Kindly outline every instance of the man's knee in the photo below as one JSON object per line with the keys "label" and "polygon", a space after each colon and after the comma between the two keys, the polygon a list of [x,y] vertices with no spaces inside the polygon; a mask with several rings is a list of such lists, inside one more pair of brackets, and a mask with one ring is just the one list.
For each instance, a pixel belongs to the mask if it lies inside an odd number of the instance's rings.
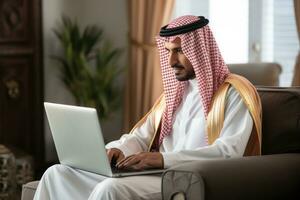
{"label": "man's knee", "polygon": [[116,199],[126,196],[127,191],[124,184],[119,180],[121,179],[113,178],[108,178],[99,183],[98,183],[93,192],[97,197],[104,197],[107,199]]}
{"label": "man's knee", "polygon": [[48,168],[45,172],[43,176],[46,178],[48,178],[54,175],[54,174],[58,174],[65,173],[68,169],[70,167],[63,165],[60,164],[56,164]]}

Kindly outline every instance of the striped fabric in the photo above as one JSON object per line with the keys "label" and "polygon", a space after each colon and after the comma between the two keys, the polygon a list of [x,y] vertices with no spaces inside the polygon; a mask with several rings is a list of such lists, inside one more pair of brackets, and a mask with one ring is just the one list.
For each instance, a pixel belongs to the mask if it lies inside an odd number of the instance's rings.
{"label": "striped fabric", "polygon": [[[229,71],[221,55],[218,47],[211,31],[208,25],[191,32],[169,37],[163,37],[157,36],[156,39],[159,51],[164,91],[166,102],[166,108],[163,113],[161,130],[159,140],[159,146],[162,142],[164,137],[170,134],[172,130],[172,123],[175,112],[181,102],[183,94],[187,81],[178,81],[175,77],[175,75],[168,61],[168,53],[165,47],[165,42],[173,42],[178,36],[181,40],[181,47],[184,54],[190,61],[194,69],[200,93],[200,97],[204,108],[205,116],[208,115],[213,95],[224,81],[229,73]],[[200,19],[196,16],[187,15],[178,18],[172,21],[166,28],[173,28],[192,23]]]}

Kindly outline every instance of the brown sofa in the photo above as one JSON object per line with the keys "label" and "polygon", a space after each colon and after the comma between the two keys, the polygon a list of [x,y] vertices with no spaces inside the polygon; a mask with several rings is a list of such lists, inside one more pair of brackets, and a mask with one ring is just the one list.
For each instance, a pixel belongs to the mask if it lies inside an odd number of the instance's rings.
{"label": "brown sofa", "polygon": [[218,200],[222,199],[235,200],[265,200],[270,199],[274,200],[291,199],[300,199],[300,99],[300,88],[259,87],[258,89],[262,102],[263,112],[262,135],[262,156],[257,156],[228,159],[220,159],[192,162],[173,167],[165,172],[162,179],[162,194],[164,200]]}
{"label": "brown sofa", "polygon": [[[244,64],[230,64],[228,65],[231,72],[241,75],[242,75],[249,79],[253,84],[258,85],[276,86],[279,82],[279,76],[281,72],[281,66],[275,63],[246,63]],[[31,182],[23,185],[22,196],[22,200],[32,200],[38,183],[38,181],[34,181],[36,182]]]}

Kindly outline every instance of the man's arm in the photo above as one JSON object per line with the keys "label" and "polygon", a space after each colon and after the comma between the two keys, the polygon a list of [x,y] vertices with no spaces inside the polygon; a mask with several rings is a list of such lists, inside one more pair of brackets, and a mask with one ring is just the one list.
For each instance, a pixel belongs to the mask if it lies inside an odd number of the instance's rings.
{"label": "man's arm", "polygon": [[148,150],[148,147],[153,136],[155,131],[154,124],[154,114],[150,113],[147,118],[144,124],[137,128],[130,134],[124,134],[119,140],[113,141],[111,142],[106,145],[106,149],[116,148],[122,151],[125,157],[127,157],[133,154],[140,152],[144,152]]}
{"label": "man's arm", "polygon": [[231,87],[228,92],[226,108],[225,113],[225,118],[223,128],[218,139],[211,145],[191,150],[184,150],[176,152],[162,152],[164,160],[164,167],[167,168],[185,161],[190,161],[217,158],[242,157],[253,127],[253,121],[251,116],[247,108],[242,99],[238,93],[235,89]]}
{"label": "man's arm", "polygon": [[109,158],[110,162],[115,159],[118,168],[122,169],[123,168],[134,170],[140,170],[154,168],[163,168],[163,158],[161,153],[157,152],[147,152],[151,141],[154,135],[155,130],[154,125],[154,114],[150,113],[147,119],[143,125],[134,130],[133,134],[126,134],[122,136],[119,140],[111,142],[106,145],[107,150],[107,154]]}
{"label": "man's arm", "polygon": [[224,124],[219,138],[211,145],[190,150],[183,150],[176,152],[154,152],[156,153],[148,152],[142,152],[126,158],[117,164],[118,167],[123,168],[139,169],[158,168],[167,168],[185,161],[191,161],[207,159],[219,158],[242,157],[250,135],[253,127],[253,120],[247,108],[239,94],[234,88],[230,88],[228,92]]}

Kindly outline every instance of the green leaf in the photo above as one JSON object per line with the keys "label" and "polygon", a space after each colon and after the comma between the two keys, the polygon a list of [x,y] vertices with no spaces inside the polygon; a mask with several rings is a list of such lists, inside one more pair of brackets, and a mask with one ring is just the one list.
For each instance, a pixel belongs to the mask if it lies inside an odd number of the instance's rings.
{"label": "green leaf", "polygon": [[120,88],[115,85],[116,78],[118,77],[123,70],[116,63],[121,53],[120,49],[113,48],[108,41],[103,42],[103,30],[94,25],[90,25],[84,28],[82,34],[76,21],[72,21],[69,17],[63,16],[61,25],[54,29],[53,30],[56,37],[61,44],[64,50],[64,56],[52,56],[50,57],[58,62],[61,72],[61,79],[75,97],[77,104],[92,107],[96,107],[99,112],[99,118],[107,118],[115,110],[120,106]]}

